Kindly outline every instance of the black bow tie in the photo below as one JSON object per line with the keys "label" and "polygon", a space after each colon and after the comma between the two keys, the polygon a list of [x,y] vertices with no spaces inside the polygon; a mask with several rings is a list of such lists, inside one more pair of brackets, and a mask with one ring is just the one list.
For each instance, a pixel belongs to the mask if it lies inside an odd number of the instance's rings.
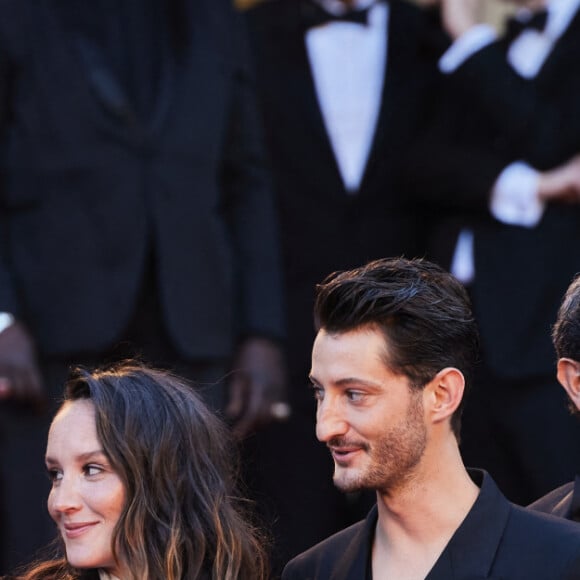
{"label": "black bow tie", "polygon": [[513,17],[509,18],[506,23],[506,29],[505,36],[510,42],[516,38],[525,30],[530,29],[534,29],[542,32],[546,26],[548,14],[546,10],[541,10],[534,13],[532,17],[528,20],[523,21]]}
{"label": "black bow tie", "polygon": [[363,25],[367,25],[369,8],[358,10],[349,10],[343,14],[337,15],[329,12],[315,2],[304,2],[302,5],[302,16],[305,29],[311,28],[332,22],[351,22]]}

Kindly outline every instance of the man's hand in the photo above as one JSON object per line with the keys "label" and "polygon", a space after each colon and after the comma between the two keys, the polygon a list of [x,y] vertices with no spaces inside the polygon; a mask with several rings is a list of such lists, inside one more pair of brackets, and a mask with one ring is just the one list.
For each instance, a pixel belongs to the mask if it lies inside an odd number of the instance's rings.
{"label": "man's hand", "polygon": [[555,202],[580,203],[580,155],[577,155],[565,163],[549,171],[541,173],[539,182],[538,195],[541,201],[546,202]]}
{"label": "man's hand", "polygon": [[289,408],[286,404],[286,373],[283,354],[280,348],[270,340],[262,338],[248,338],[241,344],[234,360],[232,376],[229,387],[230,391],[229,402],[226,409],[226,414],[233,423],[233,430],[236,435],[241,438],[260,427],[273,421],[284,419],[284,409],[289,415]]}
{"label": "man's hand", "polygon": [[439,0],[441,12],[441,18],[443,26],[449,35],[455,40],[468,30],[482,21],[483,4],[483,0]]}
{"label": "man's hand", "polygon": [[40,407],[47,401],[37,364],[33,340],[23,325],[17,321],[0,333],[0,401],[8,400]]}

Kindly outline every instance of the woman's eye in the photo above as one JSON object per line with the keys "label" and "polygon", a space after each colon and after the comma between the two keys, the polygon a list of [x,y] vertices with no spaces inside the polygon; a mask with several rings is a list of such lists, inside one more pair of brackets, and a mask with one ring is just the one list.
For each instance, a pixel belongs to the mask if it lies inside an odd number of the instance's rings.
{"label": "woman's eye", "polygon": [[84,471],[87,476],[92,476],[99,475],[103,471],[101,467],[94,465],[88,465],[84,467]]}
{"label": "woman's eye", "polygon": [[59,481],[62,477],[62,472],[58,470],[54,469],[49,469],[47,470],[47,474],[48,476],[50,481],[55,482]]}

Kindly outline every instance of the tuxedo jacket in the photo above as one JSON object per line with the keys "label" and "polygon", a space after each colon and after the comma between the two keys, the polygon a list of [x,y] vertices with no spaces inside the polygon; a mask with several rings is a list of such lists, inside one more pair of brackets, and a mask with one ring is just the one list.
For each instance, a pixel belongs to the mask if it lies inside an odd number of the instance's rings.
{"label": "tuxedo jacket", "polygon": [[[574,579],[580,577],[580,527],[568,521],[529,511],[508,502],[487,473],[475,470],[469,473],[480,488],[479,497],[427,576],[425,580],[484,580],[545,580]],[[377,520],[377,509],[375,505],[366,519],[325,540],[289,562],[282,576],[282,580],[371,580],[371,551]]]}
{"label": "tuxedo jacket", "polygon": [[386,69],[378,119],[370,153],[359,190],[349,195],[345,189],[326,129],[317,97],[305,41],[305,14],[308,8],[306,0],[274,0],[260,3],[247,13],[257,73],[260,101],[278,198],[288,310],[290,349],[300,353],[296,362],[308,361],[313,335],[311,314],[315,286],[334,270],[354,267],[373,259],[390,256],[424,256],[429,220],[422,207],[413,202],[411,193],[399,183],[398,172],[403,152],[425,125],[436,97],[436,61],[445,46],[429,14],[404,1],[389,1],[389,14]]}
{"label": "tuxedo jacket", "polygon": [[529,509],[550,514],[578,522],[580,522],[580,476],[576,476],[575,481],[569,482],[553,490],[528,506]]}
{"label": "tuxedo jacket", "polygon": [[63,0],[0,0],[0,311],[12,312],[27,323],[45,354],[67,354],[105,349],[122,333],[133,308],[147,258],[153,255],[164,317],[170,335],[181,354],[192,357],[222,357],[228,355],[237,336],[252,334],[280,337],[282,322],[277,231],[272,195],[267,176],[243,25],[228,0],[185,2],[191,41],[179,59],[171,57],[166,45],[154,109],[148,118],[139,118],[102,54],[63,26]]}
{"label": "tuxedo jacket", "polygon": [[540,224],[533,228],[505,225],[494,219],[489,212],[489,194],[501,171],[512,162],[523,161],[542,172],[563,163],[580,151],[580,75],[575,74],[575,64],[580,56],[580,13],[577,13],[565,33],[557,42],[536,77],[529,80],[520,77],[507,62],[508,43],[504,38],[477,52],[446,78],[437,120],[421,151],[413,151],[421,169],[409,177],[425,197],[447,211],[449,220],[443,223],[443,230],[460,224],[474,230],[475,280],[471,291],[481,330],[484,353],[487,363],[496,374],[508,379],[554,374],[554,357],[550,334],[560,301],[575,273],[580,271],[580,205],[549,203]]}

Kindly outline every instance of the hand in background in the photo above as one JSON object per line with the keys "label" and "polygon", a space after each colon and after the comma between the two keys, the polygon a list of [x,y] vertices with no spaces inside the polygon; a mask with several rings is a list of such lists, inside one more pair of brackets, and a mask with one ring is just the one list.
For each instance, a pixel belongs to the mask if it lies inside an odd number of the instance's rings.
{"label": "hand in background", "polygon": [[227,417],[232,421],[234,433],[241,438],[262,426],[276,420],[284,420],[284,409],[289,415],[289,408],[286,403],[286,385],[287,379],[284,359],[281,348],[270,340],[263,338],[248,338],[240,346],[234,360],[233,370],[229,388],[230,395],[226,411]]}
{"label": "hand in background", "polygon": [[47,401],[41,377],[36,360],[36,354],[33,340],[23,324],[17,321],[0,333],[0,400],[8,400],[40,407]]}
{"label": "hand in background", "polygon": [[577,155],[565,163],[549,171],[541,173],[538,192],[539,198],[544,202],[557,202],[580,203],[580,155]]}

